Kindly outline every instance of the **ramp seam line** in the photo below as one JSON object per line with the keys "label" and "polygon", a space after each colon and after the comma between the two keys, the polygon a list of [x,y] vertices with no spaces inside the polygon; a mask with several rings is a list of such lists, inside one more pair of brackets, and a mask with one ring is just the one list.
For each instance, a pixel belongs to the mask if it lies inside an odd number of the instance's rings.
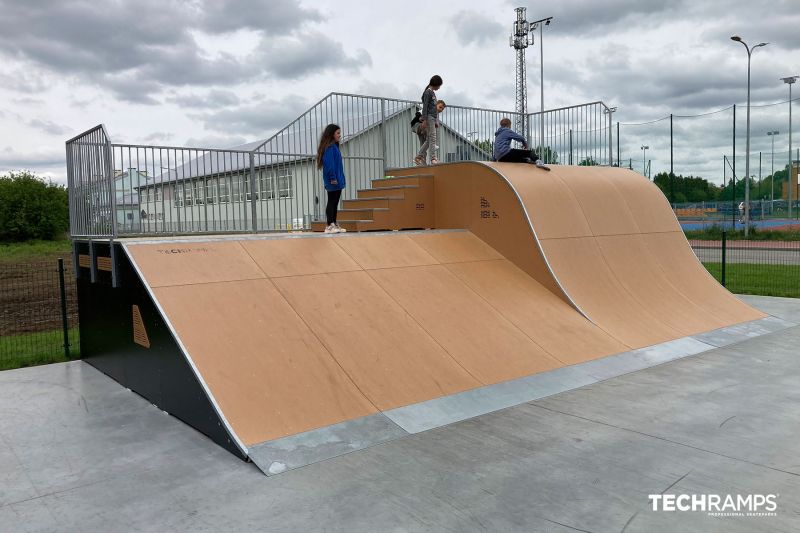
{"label": "ramp seam line", "polygon": [[[680,331],[675,330],[672,326],[667,325],[656,316],[649,311],[647,305],[640,301],[619,278],[610,265],[602,250],[596,240],[599,236],[593,234],[587,237],[581,237],[587,239],[592,239],[592,243],[595,247],[602,261],[611,277],[615,280],[624,293],[626,293],[637,306],[641,307],[643,312],[653,318],[653,323],[658,323],[678,334],[678,335],[672,339],[688,336]],[[572,188],[567,181],[556,175],[555,178],[559,180],[565,187],[568,192],[578,206],[588,227],[592,228],[583,205],[575,194]],[[626,203],[625,205],[635,225],[636,224],[629,207]],[[617,338],[617,337],[609,332],[612,337]],[[620,196],[619,191],[614,189]]]}
{"label": "ramp seam line", "polygon": [[532,337],[522,330],[505,315],[502,311],[498,309],[482,295],[470,286],[467,282],[462,279],[445,264],[444,263],[443,267],[457,280],[465,286],[468,290],[474,294],[514,328],[516,330],[531,341],[535,345],[556,361],[565,366],[569,366],[569,363],[563,361],[533,339]]}
{"label": "ramp seam line", "polygon": [[287,297],[266,273],[250,254],[246,247],[240,245],[245,252],[262,272],[265,276],[270,285],[274,288],[284,301],[308,330],[320,344],[330,356],[343,373],[365,400],[376,409],[376,413],[382,413],[381,409],[376,406],[370,397],[366,395],[352,377],[342,366],[329,347],[317,334],[311,327],[297,309],[296,310]]}
{"label": "ramp seam line", "polygon": [[[443,346],[438,339],[436,339],[430,331],[426,328],[399,302],[370,274],[370,271],[364,271],[375,284],[406,314],[414,323],[418,325],[423,332],[438,346],[442,349],[445,354],[460,368],[473,379],[482,386],[487,385],[488,384],[474,375],[455,358],[452,353]],[[464,390],[471,390],[478,387],[474,387]],[[426,266],[442,266],[440,265],[428,265]]]}
{"label": "ramp seam line", "polygon": [[[718,320],[722,319],[716,314],[717,308],[713,309],[713,313],[694,301],[691,293],[687,294],[680,286],[673,284],[667,274],[667,270],[662,263],[656,259],[655,264],[662,276],[661,277],[668,286],[673,287],[676,293],[680,295],[701,311],[709,314]],[[719,283],[702,264],[687,239],[675,212],[670,205],[670,212],[678,229],[671,232],[649,232],[646,234],[654,234],[661,235],[673,233],[680,234],[683,238],[685,244],[692,250],[692,255],[702,269],[713,281],[718,287]],[[615,180],[607,179],[611,186],[619,195],[622,199],[624,204],[628,210],[635,225],[639,230],[639,235],[645,235],[635,216],[633,214],[631,204],[623,193]],[[660,194],[661,192],[654,183],[648,180],[647,184],[651,189],[656,188]],[[651,248],[645,240],[643,244],[646,251],[650,252]],[[723,291],[730,293],[723,287]]]}
{"label": "ramp seam line", "polygon": [[[403,306],[373,277],[367,269],[366,269],[341,246],[334,241],[337,247],[341,250],[356,263],[375,285],[403,311],[436,345],[440,347],[443,351],[454,363],[479,384],[484,385],[483,381],[479,379],[466,369],[430,332]],[[441,265],[436,258],[429,253],[420,245],[415,242],[413,244],[418,247],[434,259],[438,265]],[[434,266],[432,265],[422,265],[425,266]],[[398,269],[403,267],[394,267]]]}

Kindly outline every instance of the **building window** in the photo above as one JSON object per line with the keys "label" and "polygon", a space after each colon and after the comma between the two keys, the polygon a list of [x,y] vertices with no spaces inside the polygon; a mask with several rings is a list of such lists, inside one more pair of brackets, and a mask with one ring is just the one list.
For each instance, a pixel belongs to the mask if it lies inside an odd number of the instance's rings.
{"label": "building window", "polygon": [[270,200],[274,198],[273,185],[273,181],[271,175],[269,171],[264,170],[259,172],[259,185],[260,197],[263,199]]}
{"label": "building window", "polygon": [[205,189],[206,203],[211,204],[216,203],[216,189],[213,180],[208,180],[205,185]]}
{"label": "building window", "polygon": [[220,203],[227,203],[230,201],[229,192],[229,188],[228,183],[225,178],[220,178],[218,182],[219,194],[219,199]]}
{"label": "building window", "polygon": [[200,205],[204,204],[205,198],[205,193],[204,186],[202,181],[199,180],[192,183],[192,187],[194,200],[195,205]]}
{"label": "building window", "polygon": [[173,195],[175,199],[174,203],[175,207],[182,207],[183,205],[184,193],[183,188],[183,184],[178,184],[171,186]]}
{"label": "building window", "polygon": [[240,180],[236,176],[232,181],[231,186],[232,184],[232,189],[231,194],[232,198],[232,202],[236,202],[240,201]]}
{"label": "building window", "polygon": [[279,198],[291,198],[293,195],[293,185],[292,170],[289,168],[283,168],[276,171],[276,175],[277,187]]}

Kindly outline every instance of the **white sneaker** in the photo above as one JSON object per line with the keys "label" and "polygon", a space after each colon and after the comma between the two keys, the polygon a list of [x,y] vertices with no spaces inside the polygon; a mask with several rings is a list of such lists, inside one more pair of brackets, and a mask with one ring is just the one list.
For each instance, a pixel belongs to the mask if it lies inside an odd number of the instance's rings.
{"label": "white sneaker", "polygon": [[336,232],[339,233],[345,233],[348,231],[345,229],[338,225],[338,223],[334,223]]}
{"label": "white sneaker", "polygon": [[325,228],[324,233],[328,234],[337,233],[338,233],[338,231],[335,224],[331,223]]}

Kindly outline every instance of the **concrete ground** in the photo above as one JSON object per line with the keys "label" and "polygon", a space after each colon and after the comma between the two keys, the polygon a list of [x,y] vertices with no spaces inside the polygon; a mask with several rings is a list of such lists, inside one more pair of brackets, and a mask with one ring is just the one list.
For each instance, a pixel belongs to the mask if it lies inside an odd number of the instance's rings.
{"label": "concrete ground", "polygon": [[[267,478],[253,464],[246,464],[81,361],[0,373],[0,531],[458,531],[614,531],[800,531],[800,423],[800,327],[795,327],[363,450]],[[777,517],[711,517],[702,512],[652,511],[648,494],[776,494]],[[742,297],[770,314],[797,322],[800,317],[800,300],[756,297]]]}

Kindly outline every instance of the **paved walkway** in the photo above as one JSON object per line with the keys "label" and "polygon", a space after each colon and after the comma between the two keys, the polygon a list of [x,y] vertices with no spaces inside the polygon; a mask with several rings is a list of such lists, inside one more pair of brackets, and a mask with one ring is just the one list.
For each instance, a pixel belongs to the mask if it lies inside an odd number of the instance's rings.
{"label": "paved walkway", "polygon": [[[800,327],[796,327],[339,457],[270,478],[216,446],[211,441],[80,361],[0,373],[0,530],[5,531],[573,531],[796,531],[800,529],[800,398],[798,354]],[[648,494],[778,494],[776,517],[730,518],[709,517],[703,512],[652,512]],[[744,297],[765,311],[795,322],[800,316],[800,300]]]}

